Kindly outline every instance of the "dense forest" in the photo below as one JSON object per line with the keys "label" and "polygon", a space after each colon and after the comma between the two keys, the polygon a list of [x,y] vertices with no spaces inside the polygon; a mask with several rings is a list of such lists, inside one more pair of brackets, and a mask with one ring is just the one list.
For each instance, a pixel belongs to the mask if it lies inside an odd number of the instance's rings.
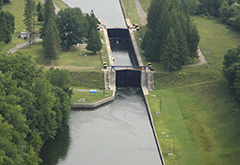
{"label": "dense forest", "polygon": [[[47,70],[37,65],[30,55],[17,53],[13,54],[7,54],[0,51],[0,127],[0,164],[5,165],[15,165],[19,164],[34,165],[39,164],[41,160],[38,155],[41,148],[45,141],[54,137],[59,129],[67,123],[70,115],[70,100],[72,93],[70,86],[70,75],[67,70],[51,68]],[[58,58],[62,48],[70,49],[70,47],[86,39],[88,43],[87,49],[94,52],[99,51],[102,47],[99,34],[97,30],[97,22],[93,11],[84,17],[80,8],[69,8],[62,10],[55,16],[53,0],[46,0],[45,4],[38,3],[36,6],[33,0],[26,0],[23,18],[23,22],[31,35],[28,39],[30,47],[33,42],[34,33],[33,29],[34,23],[34,18],[33,14],[37,9],[38,15],[38,21],[43,25],[40,31],[43,42],[44,56],[51,66],[51,60]],[[1,10],[3,3],[9,3],[9,0],[0,0],[0,46],[9,43],[12,39],[12,35],[15,29],[15,16],[8,11],[4,12]]]}
{"label": "dense forest", "polygon": [[39,68],[36,63],[32,60],[31,56],[27,56],[22,54],[10,55],[1,54],[0,59],[0,82],[1,80],[0,89],[1,94],[0,97],[1,101],[0,108],[0,149],[0,164],[4,164],[8,165],[15,164],[28,164],[30,165],[39,163],[41,161],[38,155],[40,148],[47,139],[54,137],[58,129],[68,121],[70,113],[70,99],[71,95],[69,74],[67,70],[50,69],[44,72],[43,68]]}
{"label": "dense forest", "polygon": [[191,59],[194,61],[194,58],[198,57],[197,52],[197,47],[200,40],[200,37],[197,30],[195,25],[192,22],[188,13],[179,4],[178,0],[156,0],[151,2],[152,3],[148,11],[148,19],[147,17],[148,25],[147,23],[148,30],[141,44],[141,49],[144,50],[144,55],[148,60],[153,61],[158,61],[165,66],[166,70],[169,71],[178,70],[184,65]]}
{"label": "dense forest", "polygon": [[9,43],[12,39],[12,34],[14,33],[15,27],[15,19],[14,15],[10,12],[8,11],[4,12],[2,11],[2,7],[4,3],[10,3],[10,1],[8,0],[0,0],[0,48],[3,43]]}

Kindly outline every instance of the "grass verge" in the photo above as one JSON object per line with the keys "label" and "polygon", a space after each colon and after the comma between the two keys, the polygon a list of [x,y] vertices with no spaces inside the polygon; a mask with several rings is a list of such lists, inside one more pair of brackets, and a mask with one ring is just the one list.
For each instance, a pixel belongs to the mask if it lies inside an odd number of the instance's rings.
{"label": "grass verge", "polygon": [[[150,92],[150,96],[147,97],[149,102],[158,136],[166,164],[216,164],[239,164],[240,160],[238,154],[240,151],[240,142],[238,129],[240,125],[239,118],[240,112],[239,103],[234,99],[234,94],[229,87],[226,81],[222,76],[222,63],[224,54],[231,48],[239,46],[240,36],[238,32],[234,31],[228,26],[223,24],[215,18],[203,18],[196,16],[191,16],[196,24],[201,38],[199,45],[203,54],[208,60],[208,65],[197,66],[193,67],[185,66],[180,70],[176,72],[166,73],[161,66],[155,66],[156,71],[155,78],[155,86],[157,90]],[[173,156],[169,156],[166,154],[173,151],[173,137],[175,137],[175,152]],[[160,95],[162,98],[162,111],[157,117],[155,113],[160,111]],[[184,72],[189,75],[184,78],[178,78],[178,74]],[[210,54],[207,58],[205,52],[210,50]],[[170,136],[168,138],[161,132],[165,132]],[[158,97],[150,97],[155,94]]]}
{"label": "grass verge", "polygon": [[77,86],[71,88],[73,88],[73,93],[74,93],[71,99],[72,103],[81,103],[77,101],[79,101],[79,99],[81,99],[85,98],[85,103],[93,103],[99,101],[108,97],[112,96],[113,92],[114,91],[107,90],[107,91],[100,89],[93,88],[98,91],[97,92],[96,94],[90,93],[89,94],[89,89],[83,89],[82,85],[81,87],[75,87]]}

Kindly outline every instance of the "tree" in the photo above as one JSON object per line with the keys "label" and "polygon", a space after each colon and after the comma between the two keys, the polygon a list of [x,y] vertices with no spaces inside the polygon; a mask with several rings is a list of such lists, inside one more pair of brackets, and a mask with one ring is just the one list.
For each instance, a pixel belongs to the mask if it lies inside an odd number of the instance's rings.
{"label": "tree", "polygon": [[91,37],[90,36],[90,35],[92,28],[97,29],[97,25],[98,23],[94,14],[93,10],[91,10],[90,17],[87,13],[86,19],[88,28],[87,34],[87,38]]}
{"label": "tree", "polygon": [[146,33],[142,42],[141,43],[141,49],[144,50],[145,50],[146,45],[150,37],[151,38],[153,39],[154,38],[154,34],[152,30],[150,28]]}
{"label": "tree", "polygon": [[165,46],[163,51],[164,51],[163,55],[161,56],[162,62],[167,68],[167,70],[168,72],[172,70],[176,70],[180,68],[181,66],[180,62],[178,61],[179,57],[178,54],[179,50],[178,49],[178,45],[177,40],[175,36],[175,33],[172,27],[171,27],[168,35],[167,36],[167,44]]}
{"label": "tree", "polygon": [[43,22],[44,20],[44,15],[42,10],[41,8],[38,12],[38,20],[39,22]]}
{"label": "tree", "polygon": [[154,52],[152,48],[153,43],[153,39],[151,38],[149,38],[147,42],[146,47],[144,52],[144,56],[148,59],[150,60],[153,58],[151,58]]}
{"label": "tree", "polygon": [[7,12],[4,12],[5,17],[8,22],[8,28],[11,32],[13,35],[15,28],[15,16],[11,13],[9,11],[5,11]]}
{"label": "tree", "polygon": [[4,0],[0,0],[0,10],[2,10],[2,6],[4,2]]}
{"label": "tree", "polygon": [[227,79],[229,84],[231,85],[229,86],[232,86],[236,78],[236,74],[239,67],[240,48],[240,46],[236,47],[238,48],[233,48],[228,50],[226,54],[224,56],[223,67],[223,71],[224,75]]}
{"label": "tree", "polygon": [[181,0],[182,5],[184,10],[188,13],[192,15],[197,13],[197,9],[200,4],[201,3],[197,0]]}
{"label": "tree", "polygon": [[56,26],[55,21],[51,18],[49,18],[46,26],[43,38],[43,42],[44,52],[44,58],[49,60],[49,66],[51,66],[51,63],[52,59],[56,59],[60,51],[60,42],[58,30]]}
{"label": "tree", "polygon": [[51,0],[46,0],[44,4],[44,22],[42,28],[40,30],[41,36],[40,36],[42,39],[45,34],[46,30],[45,30],[49,19],[51,18],[52,19],[55,21],[55,14],[54,10],[55,12],[55,6],[54,8],[53,1]]}
{"label": "tree", "polygon": [[62,89],[63,90],[68,90],[70,88],[70,84],[71,80],[70,78],[69,71],[61,69],[54,69],[53,67],[49,69],[46,74],[46,77],[52,85],[56,86]]}
{"label": "tree", "polygon": [[60,37],[62,46],[66,46],[69,49],[71,46],[76,45],[81,42],[81,41],[85,35],[86,31],[85,26],[84,28],[85,21],[84,17],[80,8],[68,8],[64,10],[60,10],[60,12],[58,13],[56,21],[59,32]]}
{"label": "tree", "polygon": [[32,38],[33,27],[34,21],[34,11],[35,7],[33,1],[31,0],[24,0],[26,1],[25,5],[24,14],[25,19],[23,20],[27,30],[30,34],[30,37],[28,39],[29,45],[31,48]]}
{"label": "tree", "polygon": [[194,64],[194,58],[198,58],[199,57],[197,52],[198,50],[198,44],[200,40],[200,36],[197,29],[196,25],[191,22],[189,22],[189,29],[188,27],[189,31],[187,32],[189,32],[187,40],[188,44],[188,47],[190,52],[189,54],[193,61]]}
{"label": "tree", "polygon": [[88,42],[86,49],[92,51],[93,51],[94,54],[96,54],[96,51],[100,51],[102,48],[102,44],[100,39],[100,35],[97,29],[93,28],[90,29],[92,29],[89,37]]}
{"label": "tree", "polygon": [[156,26],[158,27],[156,29],[155,32],[156,39],[157,37],[160,41],[159,46],[159,51],[160,57],[164,52],[163,53],[164,46],[166,43],[167,35],[169,32],[170,27],[173,26],[173,20],[171,16],[169,11],[167,1],[162,8],[162,11],[159,17],[159,19]]}
{"label": "tree", "polygon": [[42,8],[41,2],[39,2],[36,9],[38,11],[40,11]]}
{"label": "tree", "polygon": [[6,43],[9,43],[11,41],[12,37],[11,32],[12,34],[11,29],[11,25],[9,21],[7,19],[4,12],[1,9],[0,12],[0,41],[2,41]]}
{"label": "tree", "polygon": [[43,7],[42,6],[40,2],[39,2],[37,6],[38,18],[39,23],[40,22],[44,21]]}
{"label": "tree", "polygon": [[219,9],[219,16],[222,21],[225,22],[231,17],[231,8],[228,3],[227,1],[223,1],[223,2],[220,8]]}
{"label": "tree", "polygon": [[[179,52],[178,53],[179,58],[178,61],[179,61],[181,65],[183,65],[188,61],[189,57],[189,53],[188,44],[185,36],[183,31],[183,27],[178,17],[177,16],[176,11],[177,10],[173,9],[171,11],[172,14],[171,15],[174,23],[173,27],[176,38],[177,39],[178,47]],[[179,15],[183,14],[180,11]]]}

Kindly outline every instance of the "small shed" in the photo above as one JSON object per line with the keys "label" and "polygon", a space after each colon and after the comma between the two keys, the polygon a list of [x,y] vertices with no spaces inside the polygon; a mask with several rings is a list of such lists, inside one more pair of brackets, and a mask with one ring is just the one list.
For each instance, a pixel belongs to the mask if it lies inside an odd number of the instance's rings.
{"label": "small shed", "polygon": [[26,31],[21,31],[19,37],[19,38],[26,39],[30,37],[30,32]]}

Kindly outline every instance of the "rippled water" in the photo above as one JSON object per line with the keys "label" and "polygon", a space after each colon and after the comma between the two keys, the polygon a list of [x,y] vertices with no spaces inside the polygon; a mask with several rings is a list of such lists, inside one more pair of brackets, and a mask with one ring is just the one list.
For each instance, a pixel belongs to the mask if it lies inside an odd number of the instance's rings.
{"label": "rippled water", "polygon": [[96,17],[100,17],[103,20],[107,27],[117,27],[115,26],[122,27],[126,27],[126,24],[123,15],[122,10],[120,5],[119,0],[62,0],[71,7],[78,7],[83,11],[81,12],[90,13],[92,9],[93,10]]}
{"label": "rippled water", "polygon": [[[100,107],[94,110],[90,110],[72,111],[68,125],[58,133],[55,140],[51,140],[46,142],[41,151],[40,156],[43,160],[43,165],[118,165],[157,165],[161,164],[159,155],[148,116],[142,93],[140,88],[132,88],[117,88],[116,99],[112,102],[106,105]],[[116,24],[119,26],[124,23],[123,18],[118,18],[119,15],[117,11],[121,12],[118,0],[89,0],[63,0],[73,7],[81,7],[82,11],[87,12],[93,9],[97,16],[101,17],[110,26]],[[115,65],[132,65],[128,53],[128,47],[125,43],[115,43],[111,45],[113,53],[117,60]]]}
{"label": "rippled water", "polygon": [[101,164],[108,165],[144,165],[148,164],[153,165],[160,165],[160,159],[150,125],[147,113],[140,88],[118,88],[115,101],[107,105],[101,107],[95,110],[87,111],[72,111],[68,126],[55,141],[51,141],[46,144],[44,148],[41,156],[45,158],[43,164],[52,165],[58,164],[59,165],[74,165],[78,164],[89,165],[97,165]]}

